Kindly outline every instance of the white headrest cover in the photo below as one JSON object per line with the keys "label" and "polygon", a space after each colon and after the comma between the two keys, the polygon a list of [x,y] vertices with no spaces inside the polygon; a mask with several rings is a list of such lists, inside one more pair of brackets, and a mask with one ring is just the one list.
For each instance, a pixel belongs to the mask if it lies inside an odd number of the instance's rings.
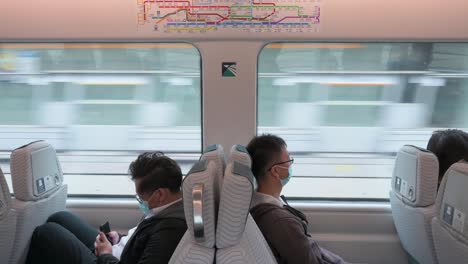
{"label": "white headrest cover", "polygon": [[215,217],[214,194],[214,185],[215,163],[212,161],[202,160],[195,163],[183,181],[183,195],[184,211],[189,232],[196,238],[194,222],[194,204],[193,193],[194,187],[200,184],[203,186],[202,205],[202,218],[203,222],[202,233],[202,240],[195,239],[198,244],[212,249],[215,245]]}
{"label": "white headrest cover", "polygon": [[405,145],[400,150],[397,155],[392,180],[392,190],[398,198],[408,205],[415,207],[424,207],[434,204],[437,193],[438,173],[439,167],[437,157],[432,153],[424,149],[418,148],[413,146]]}
{"label": "white headrest cover", "polygon": [[220,208],[218,214],[218,221],[216,239],[217,248],[225,248],[238,244],[244,231],[254,191],[253,184],[254,177],[250,169],[239,162],[234,161],[227,166],[224,178],[223,188],[221,193],[220,204]]}
{"label": "white headrest cover", "polygon": [[223,175],[225,167],[226,167],[226,163],[223,146],[218,144],[214,144],[206,147],[200,159],[203,160],[214,161],[217,166],[219,167],[217,172],[221,175]]}
{"label": "white headrest cover", "polygon": [[241,163],[249,168],[253,167],[252,166],[252,161],[250,156],[245,146],[238,144],[234,145],[233,145],[231,149],[230,156],[231,161],[236,161]]}
{"label": "white headrest cover", "polygon": [[438,214],[438,218],[443,225],[450,230],[452,234],[463,237],[465,241],[468,239],[468,200],[467,196],[468,186],[468,163],[464,162],[459,162],[450,167],[444,176],[440,186],[437,198],[436,207]]}
{"label": "white headrest cover", "polygon": [[2,171],[0,167],[0,220],[1,220],[8,215],[11,207],[11,196],[6,180]]}
{"label": "white headrest cover", "polygon": [[219,193],[222,187],[224,171],[226,166],[226,162],[225,157],[224,150],[222,146],[218,144],[214,144],[206,147],[200,159],[202,160],[213,161],[215,164],[216,173],[214,178],[215,194],[214,192],[216,211],[218,207]]}
{"label": "white headrest cover", "polygon": [[33,201],[42,199],[48,197],[59,189],[63,182],[63,174],[55,150],[51,145],[44,141],[37,141],[21,147],[13,151],[11,155],[11,172],[14,194],[16,199],[27,201]]}

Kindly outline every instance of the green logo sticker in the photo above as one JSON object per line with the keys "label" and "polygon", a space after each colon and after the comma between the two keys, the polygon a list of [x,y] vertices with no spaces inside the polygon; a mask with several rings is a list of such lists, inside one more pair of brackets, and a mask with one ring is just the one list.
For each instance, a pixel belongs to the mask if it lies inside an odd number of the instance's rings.
{"label": "green logo sticker", "polygon": [[237,75],[237,63],[235,62],[223,62],[222,65],[222,77],[236,77]]}

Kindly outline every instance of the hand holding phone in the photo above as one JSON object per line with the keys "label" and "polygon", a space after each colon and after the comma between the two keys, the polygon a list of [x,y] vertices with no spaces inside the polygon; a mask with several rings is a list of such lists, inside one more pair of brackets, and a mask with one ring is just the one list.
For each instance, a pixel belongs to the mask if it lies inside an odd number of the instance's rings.
{"label": "hand holding phone", "polygon": [[111,231],[110,227],[109,222],[108,222],[104,223],[104,224],[100,226],[99,230],[105,234],[108,241],[113,245],[113,240],[109,235],[109,234]]}

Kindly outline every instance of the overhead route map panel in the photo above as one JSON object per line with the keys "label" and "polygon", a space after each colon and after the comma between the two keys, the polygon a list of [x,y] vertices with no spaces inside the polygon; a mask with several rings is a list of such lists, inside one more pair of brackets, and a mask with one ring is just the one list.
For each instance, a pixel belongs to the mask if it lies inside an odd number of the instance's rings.
{"label": "overhead route map panel", "polygon": [[171,33],[175,32],[186,33],[207,33],[219,31],[228,32],[253,32],[257,33],[266,32],[317,32],[320,21],[320,10],[319,0],[234,0],[136,0],[138,11],[138,30]]}

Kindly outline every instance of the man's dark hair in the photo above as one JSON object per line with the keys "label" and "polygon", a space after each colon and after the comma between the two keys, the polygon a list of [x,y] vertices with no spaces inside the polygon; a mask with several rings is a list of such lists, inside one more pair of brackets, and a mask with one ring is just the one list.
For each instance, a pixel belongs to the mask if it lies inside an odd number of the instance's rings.
{"label": "man's dark hair", "polygon": [[166,156],[161,152],[146,152],[139,155],[136,160],[131,163],[129,167],[129,173],[132,180],[141,179],[139,186],[137,186],[139,194],[153,191],[159,188],[167,188],[174,193],[180,191],[182,180],[182,173],[178,164],[172,159]]}
{"label": "man's dark hair", "polygon": [[468,134],[462,130],[454,129],[449,129],[445,130],[440,130],[434,131],[431,137],[428,142],[427,149],[432,152],[436,155],[439,161],[439,182],[440,182],[445,173],[451,165],[457,162],[462,159],[466,159],[468,155]]}
{"label": "man's dark hair", "polygon": [[287,146],[285,141],[281,138],[277,136],[270,134],[262,134],[264,135],[254,137],[248,144],[246,147],[251,157],[252,161],[252,171],[255,177],[258,181],[264,177],[271,164],[280,157],[282,149]]}

